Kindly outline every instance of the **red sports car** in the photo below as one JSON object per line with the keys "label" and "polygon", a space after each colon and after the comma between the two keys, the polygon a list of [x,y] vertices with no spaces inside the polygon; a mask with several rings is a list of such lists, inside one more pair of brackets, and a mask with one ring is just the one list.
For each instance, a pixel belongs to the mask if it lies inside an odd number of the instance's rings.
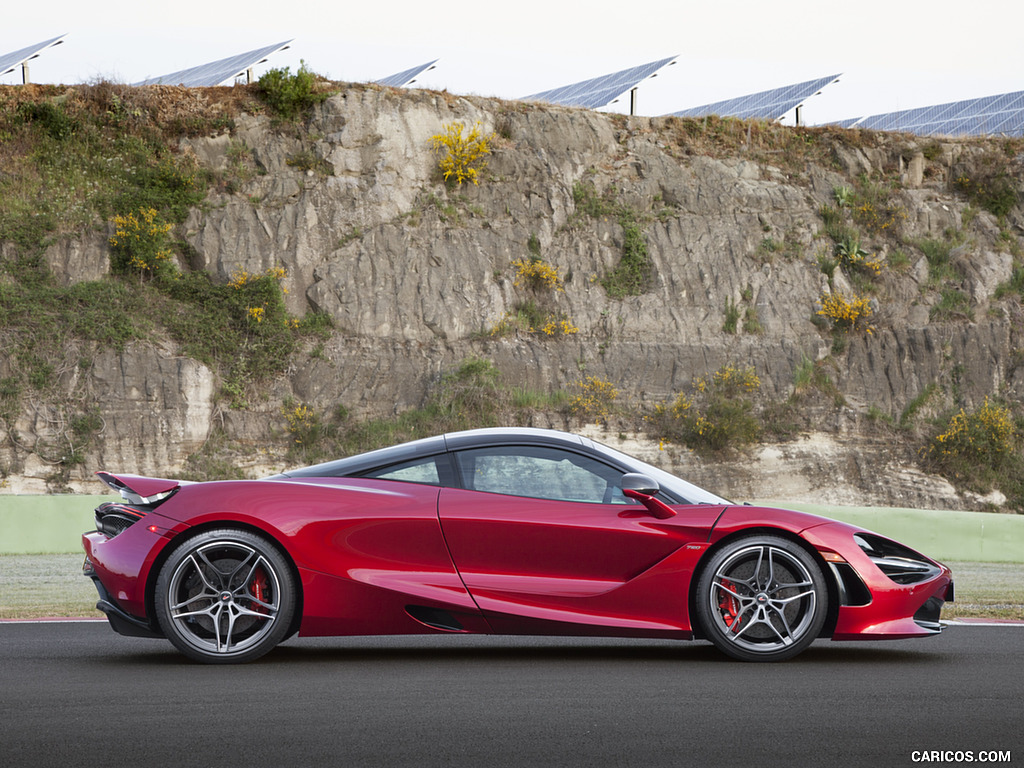
{"label": "red sports car", "polygon": [[437,436],[257,480],[196,483],[100,472],[98,476],[124,498],[96,509],[96,530],[84,534],[85,570],[100,591],[99,607],[119,634],[166,638],[191,659],[211,663],[251,662],[297,632],[307,636],[439,633],[481,633],[707,639],[731,657],[752,662],[791,659],[819,637],[851,641],[938,635],[941,605],[954,598],[951,572],[943,565],[889,539],[851,525],[794,511],[737,505],[616,450],[578,435],[534,429],[483,429]]}

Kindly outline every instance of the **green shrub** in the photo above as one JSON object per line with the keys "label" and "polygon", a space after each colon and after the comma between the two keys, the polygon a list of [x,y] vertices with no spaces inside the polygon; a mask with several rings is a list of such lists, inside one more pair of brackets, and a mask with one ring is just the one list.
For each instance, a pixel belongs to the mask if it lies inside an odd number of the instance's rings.
{"label": "green shrub", "polygon": [[623,234],[622,256],[616,266],[599,280],[610,298],[620,300],[628,296],[637,296],[646,293],[649,287],[653,265],[649,257],[646,240],[641,225],[641,216],[633,209],[615,201],[615,187],[610,187],[600,196],[592,182],[575,182],[573,189],[573,197],[576,209],[573,219],[577,227],[583,216],[602,219],[613,215],[617,218]]}
{"label": "green shrub", "polygon": [[592,182],[574,182],[572,194],[577,214],[582,214],[596,219],[619,214],[619,207],[615,200],[615,191],[613,187],[608,189],[602,196],[598,194],[596,188]]}
{"label": "green shrub", "polygon": [[998,217],[1006,217],[1019,201],[1019,193],[1005,159],[990,155],[985,155],[968,165],[964,164],[958,167],[954,173],[953,187],[966,195],[971,202]]}
{"label": "green shrub", "polygon": [[601,283],[610,298],[617,299],[641,295],[647,291],[651,276],[652,264],[648,255],[646,240],[641,229],[632,212],[624,211],[620,216],[620,224],[623,230],[623,253],[618,265],[601,279]]}
{"label": "green shrub", "polygon": [[951,254],[958,238],[919,238],[913,242],[925,255],[929,268],[929,278],[932,283],[939,283],[956,278],[956,273],[951,262]]}
{"label": "green shrub", "polygon": [[735,335],[738,329],[738,323],[741,313],[739,308],[736,303],[732,299],[727,297],[724,310],[725,318],[722,329],[724,333]]}
{"label": "green shrub", "polygon": [[759,319],[756,307],[748,306],[744,312],[743,329],[744,333],[758,335],[763,333],[763,327]]}
{"label": "green shrub", "polygon": [[996,298],[1004,298],[1009,295],[1016,294],[1024,298],[1024,266],[1016,266],[1011,274],[1010,280],[998,286],[995,294]]}
{"label": "green shrub", "polygon": [[63,107],[50,101],[24,102],[18,106],[18,115],[23,121],[34,125],[55,141],[62,141],[72,136],[79,127],[78,121],[69,115]]}
{"label": "green shrub", "polygon": [[528,239],[527,247],[532,259],[541,259],[541,244],[539,238],[535,233],[531,233]]}
{"label": "green shrub", "polygon": [[259,78],[257,86],[262,98],[276,115],[287,120],[296,120],[312,107],[330,98],[331,92],[318,89],[318,77],[308,69],[303,59],[297,72],[292,76],[289,67],[268,70]]}
{"label": "green shrub", "polygon": [[969,320],[971,316],[969,297],[957,288],[946,287],[941,290],[940,299],[929,311],[929,320],[943,322],[955,319],[962,319]]}

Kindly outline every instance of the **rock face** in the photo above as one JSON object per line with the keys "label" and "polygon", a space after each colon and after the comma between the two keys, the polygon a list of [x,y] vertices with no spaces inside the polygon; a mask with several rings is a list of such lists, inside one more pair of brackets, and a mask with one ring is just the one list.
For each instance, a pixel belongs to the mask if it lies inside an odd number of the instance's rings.
{"label": "rock face", "polygon": [[[429,382],[470,354],[491,358],[507,383],[543,390],[568,387],[584,373],[613,381],[633,404],[648,405],[667,399],[728,362],[755,366],[765,398],[788,398],[800,362],[830,360],[830,374],[846,405],[795,443],[763,447],[756,460],[710,466],[685,452],[661,461],[726,494],[973,507],[948,484],[924,481],[871,440],[849,441],[840,435],[837,418],[857,435],[868,409],[896,418],[933,383],[955,383],[962,402],[977,403],[996,391],[1022,396],[1020,318],[992,298],[1014,267],[993,216],[975,211],[965,225],[965,202],[928,174],[953,162],[928,160],[906,137],[860,149],[836,139],[827,162],[741,147],[730,154],[689,144],[673,122],[412,91],[352,87],[326,101],[300,129],[279,130],[268,117],[243,116],[229,134],[181,141],[209,169],[228,174],[240,155],[250,165],[233,194],[213,193],[181,228],[191,254],[185,268],[209,270],[218,280],[283,266],[289,310],[299,316],[313,309],[331,314],[337,332],[316,357],[303,356],[266,400],[241,413],[218,401],[216,375],[193,360],[143,345],[96,355],[85,390],[100,405],[105,429],[86,463],[139,473],[174,474],[218,425],[232,439],[258,445],[281,433],[280,402],[290,396],[325,411],[341,404],[354,413],[380,415],[420,405]],[[840,269],[830,279],[820,265],[834,247],[825,235],[821,208],[860,174],[890,173],[898,165],[906,184],[890,198],[904,242],[941,237],[951,228],[967,233],[962,250],[950,256],[971,306],[966,315],[934,321],[927,261],[911,248],[901,269],[882,276],[873,334],[852,335],[842,351],[813,319],[823,292],[853,290]],[[428,141],[454,121],[497,133],[484,183],[449,190],[440,182]],[[601,282],[623,255],[624,224],[610,204],[593,216],[583,210],[586,194],[628,208],[644,236],[651,267],[645,294],[611,299]],[[104,237],[55,245],[47,255],[53,269],[66,282],[97,278],[106,261]],[[578,333],[548,340],[543,334],[491,334],[502,319],[528,301],[571,321]],[[555,266],[564,283],[561,291],[544,291],[517,284],[515,261],[533,255]],[[42,486],[40,462],[24,461],[8,488]],[[727,306],[736,306],[751,323],[734,334],[724,329]],[[798,467],[794,473],[766,469],[778,456]],[[18,432],[46,431],[25,414]],[[881,233],[872,245],[883,255],[894,246]],[[252,472],[276,467],[273,455]],[[792,483],[805,470],[814,481]]]}

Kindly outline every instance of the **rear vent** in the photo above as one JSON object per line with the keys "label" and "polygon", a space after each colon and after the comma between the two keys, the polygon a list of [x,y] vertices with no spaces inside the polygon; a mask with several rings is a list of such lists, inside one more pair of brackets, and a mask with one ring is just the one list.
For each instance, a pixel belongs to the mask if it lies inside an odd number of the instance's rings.
{"label": "rear vent", "polygon": [[118,502],[107,502],[100,505],[95,511],[96,529],[112,539],[146,516],[146,512],[137,508]]}

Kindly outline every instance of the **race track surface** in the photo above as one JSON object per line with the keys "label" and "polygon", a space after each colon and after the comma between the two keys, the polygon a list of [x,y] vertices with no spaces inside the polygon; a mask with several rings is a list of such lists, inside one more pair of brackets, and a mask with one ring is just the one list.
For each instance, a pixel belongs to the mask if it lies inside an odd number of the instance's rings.
{"label": "race track surface", "polygon": [[920,751],[987,752],[1009,753],[1013,763],[1024,763],[1024,627],[954,626],[935,639],[878,643],[818,643],[794,661],[775,665],[732,663],[705,643],[538,638],[440,637],[293,639],[256,663],[242,666],[202,666],[186,661],[166,641],[123,638],[96,623],[0,624],[0,758],[5,766],[217,766],[417,766],[909,766],[921,764]]}

